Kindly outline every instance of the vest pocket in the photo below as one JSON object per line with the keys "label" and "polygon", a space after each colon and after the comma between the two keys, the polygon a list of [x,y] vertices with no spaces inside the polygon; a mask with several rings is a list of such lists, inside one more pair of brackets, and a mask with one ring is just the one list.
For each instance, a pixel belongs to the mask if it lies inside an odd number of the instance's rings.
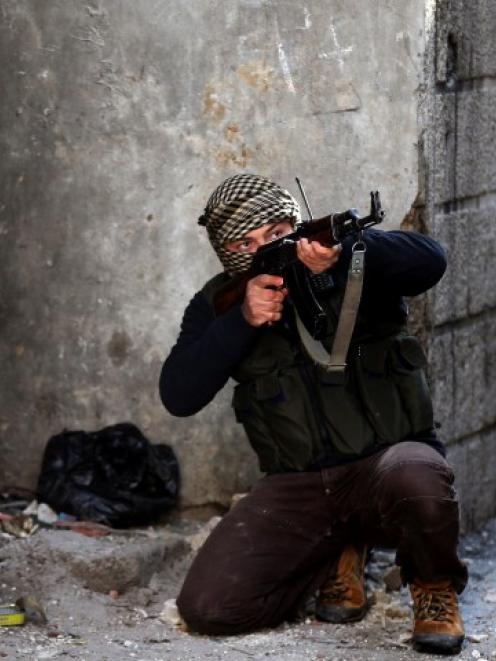
{"label": "vest pocket", "polygon": [[261,472],[267,473],[274,472],[279,463],[277,448],[271,440],[270,432],[265,421],[256,409],[256,407],[253,402],[252,382],[239,384],[235,387],[233,395],[232,402],[237,422],[242,424],[248,437],[250,444],[257,455]]}
{"label": "vest pocket", "polygon": [[360,455],[376,441],[376,433],[368,418],[352,384],[353,375],[347,373],[344,384],[337,384],[329,380],[327,374],[318,369],[318,377],[320,381],[319,395],[322,402],[322,409],[334,453],[345,456]]}
{"label": "vest pocket", "polygon": [[261,470],[268,473],[292,470],[302,471],[307,468],[321,449],[318,439],[318,433],[308,394],[302,387],[297,368],[292,367],[269,374],[235,386],[232,402],[238,422],[242,423],[248,436],[250,443],[258,456]]}
{"label": "vest pocket", "polygon": [[434,426],[432,402],[424,370],[427,364],[427,359],[417,338],[410,336],[402,336],[395,341],[391,357],[394,377],[402,404],[410,423],[412,433],[415,434],[430,429]]}
{"label": "vest pocket", "polygon": [[394,339],[389,338],[380,342],[361,345],[361,356],[357,358],[357,380],[370,422],[382,442],[390,444],[425,430],[430,429],[433,425],[432,403],[423,368],[427,361],[418,340],[412,336],[401,336]]}

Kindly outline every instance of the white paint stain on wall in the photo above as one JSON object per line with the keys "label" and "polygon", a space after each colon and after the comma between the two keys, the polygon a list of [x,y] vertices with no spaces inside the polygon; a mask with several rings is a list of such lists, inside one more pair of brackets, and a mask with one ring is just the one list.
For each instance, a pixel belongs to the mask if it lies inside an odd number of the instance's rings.
{"label": "white paint stain on wall", "polygon": [[334,45],[334,50],[320,53],[319,52],[318,59],[333,59],[337,61],[340,71],[344,71],[345,62],[344,57],[353,51],[353,46],[342,47],[338,39],[336,27],[331,17],[329,28],[332,41]]}
{"label": "white paint stain on wall", "polygon": [[290,69],[288,60],[285,52],[282,43],[278,43],[278,52],[279,60],[284,79],[286,83],[288,89],[291,93],[296,94],[296,92],[292,76]]}
{"label": "white paint stain on wall", "polygon": [[311,14],[306,6],[303,8],[304,14],[304,25],[302,26],[297,26],[296,29],[299,30],[307,30],[311,28],[312,26]]}

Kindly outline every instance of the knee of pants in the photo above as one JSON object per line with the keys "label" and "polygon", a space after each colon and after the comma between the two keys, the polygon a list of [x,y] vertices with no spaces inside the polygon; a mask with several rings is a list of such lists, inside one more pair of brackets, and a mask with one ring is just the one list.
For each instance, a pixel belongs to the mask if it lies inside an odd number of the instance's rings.
{"label": "knee of pants", "polygon": [[183,589],[177,600],[178,611],[190,629],[198,633],[208,635],[227,635],[251,631],[263,626],[264,612],[263,605],[259,603],[251,603],[242,599],[242,595],[237,599],[228,601],[223,593],[213,594],[188,593]]}
{"label": "knee of pants", "polygon": [[448,465],[420,462],[405,462],[391,467],[381,478],[381,489],[386,499],[399,500],[407,498],[442,498],[454,499],[455,493],[453,486],[454,475]]}
{"label": "knee of pants", "polygon": [[448,483],[447,488],[437,488],[423,489],[414,484],[413,485],[406,483],[404,488],[389,503],[383,514],[385,522],[394,523],[400,526],[406,525],[420,533],[429,533],[438,532],[442,530],[457,535],[459,518],[458,503],[451,488]]}
{"label": "knee of pants", "polygon": [[418,527],[424,530],[435,530],[447,525],[458,525],[458,505],[455,491],[452,485],[453,481],[453,475],[449,467],[426,464],[405,463],[390,471],[385,480],[382,503],[382,514],[389,520],[396,520],[407,519],[415,522]]}

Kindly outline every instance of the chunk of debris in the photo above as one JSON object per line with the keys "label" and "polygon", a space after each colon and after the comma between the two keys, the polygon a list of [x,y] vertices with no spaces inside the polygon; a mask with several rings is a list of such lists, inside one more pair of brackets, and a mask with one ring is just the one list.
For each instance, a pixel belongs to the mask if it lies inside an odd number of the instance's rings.
{"label": "chunk of debris", "polygon": [[180,614],[177,607],[175,599],[168,599],[164,604],[163,611],[159,614],[158,619],[167,624],[171,625],[175,627],[186,627],[185,623]]}

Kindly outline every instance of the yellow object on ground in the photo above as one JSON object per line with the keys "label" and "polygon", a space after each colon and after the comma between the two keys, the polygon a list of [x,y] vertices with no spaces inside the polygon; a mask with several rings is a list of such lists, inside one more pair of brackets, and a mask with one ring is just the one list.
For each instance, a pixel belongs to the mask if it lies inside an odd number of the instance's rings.
{"label": "yellow object on ground", "polygon": [[23,625],[25,622],[25,613],[19,609],[16,605],[0,605],[0,626],[10,626]]}

